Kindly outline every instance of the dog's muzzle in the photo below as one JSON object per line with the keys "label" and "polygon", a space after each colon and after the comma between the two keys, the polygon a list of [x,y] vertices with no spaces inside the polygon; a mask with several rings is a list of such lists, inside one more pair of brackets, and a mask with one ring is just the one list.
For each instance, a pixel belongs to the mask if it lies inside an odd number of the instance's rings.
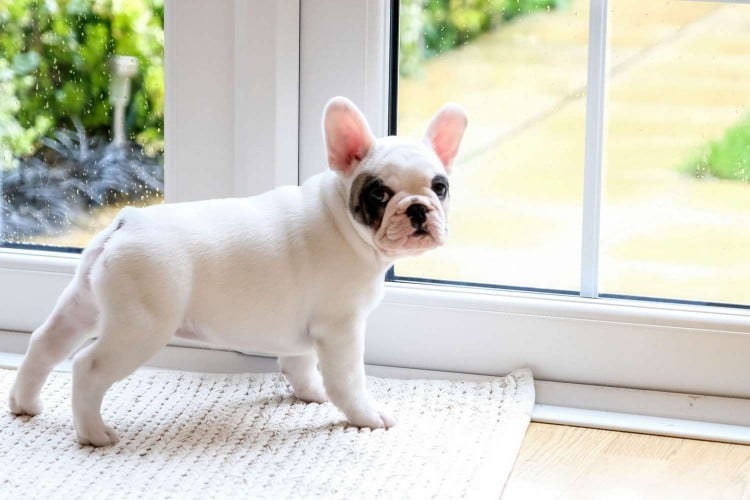
{"label": "dog's muzzle", "polygon": [[411,194],[394,198],[387,208],[383,218],[383,224],[376,234],[375,239],[380,249],[385,253],[391,255],[415,255],[432,248],[442,245],[445,239],[447,228],[445,222],[445,215],[438,201],[432,199],[428,196]]}
{"label": "dog's muzzle", "polygon": [[427,212],[430,210],[424,204],[416,203],[411,205],[407,208],[405,212],[409,220],[412,227],[418,232],[422,231],[426,232],[424,225],[427,219]]}

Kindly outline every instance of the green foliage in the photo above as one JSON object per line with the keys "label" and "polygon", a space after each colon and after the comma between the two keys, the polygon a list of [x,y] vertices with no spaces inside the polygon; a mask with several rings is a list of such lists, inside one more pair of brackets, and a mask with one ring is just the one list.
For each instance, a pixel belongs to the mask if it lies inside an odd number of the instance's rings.
{"label": "green foliage", "polygon": [[109,136],[111,124],[111,106],[108,99],[110,75],[106,63],[113,54],[133,56],[139,60],[139,74],[132,81],[131,102],[126,114],[126,125],[131,138],[153,155],[163,150],[163,0],[0,0],[0,169],[15,166],[19,158],[33,154],[39,146],[43,137],[51,137],[55,129],[73,129],[75,119],[79,120],[90,136]]}
{"label": "green foliage", "polygon": [[400,22],[400,72],[403,77],[417,73],[422,61],[438,54],[451,50],[464,44],[477,36],[513,19],[518,16],[541,10],[548,10],[565,6],[568,0],[402,0]]}
{"label": "green foliage", "polygon": [[692,158],[681,167],[682,170],[698,178],[713,177],[750,183],[750,115],[739,123],[727,130],[722,137],[707,144]]}

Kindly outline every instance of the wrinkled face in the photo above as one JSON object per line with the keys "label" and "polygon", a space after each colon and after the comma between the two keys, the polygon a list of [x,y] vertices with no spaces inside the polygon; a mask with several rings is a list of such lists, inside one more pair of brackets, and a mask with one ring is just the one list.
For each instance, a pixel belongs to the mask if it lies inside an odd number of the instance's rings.
{"label": "wrinkled face", "polygon": [[390,259],[403,256],[414,255],[443,244],[447,235],[447,214],[450,191],[448,177],[467,123],[466,113],[460,106],[450,104],[443,107],[431,120],[422,141],[410,140],[397,137],[374,138],[362,114],[348,99],[338,97],[330,100],[324,113],[323,127],[330,168],[338,174],[346,189],[349,214],[356,231],[380,253]]}
{"label": "wrinkled face", "polygon": [[348,207],[355,222],[367,230],[374,246],[389,257],[414,255],[443,244],[447,236],[447,215],[450,192],[447,174],[435,155],[430,153],[424,145],[418,144],[378,145],[379,150],[386,150],[381,158],[366,158],[354,174],[349,190]]}

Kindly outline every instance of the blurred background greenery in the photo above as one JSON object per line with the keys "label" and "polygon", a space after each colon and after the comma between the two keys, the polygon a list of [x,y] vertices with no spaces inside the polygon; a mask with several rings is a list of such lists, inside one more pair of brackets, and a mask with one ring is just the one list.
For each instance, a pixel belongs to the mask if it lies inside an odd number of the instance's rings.
{"label": "blurred background greenery", "polygon": [[34,154],[40,146],[42,137],[52,137],[54,130],[73,129],[77,120],[82,124],[88,136],[109,136],[111,127],[111,106],[108,100],[110,73],[107,67],[108,60],[113,54],[133,56],[139,60],[139,74],[132,82],[131,100],[126,113],[126,126],[130,138],[142,147],[149,156],[159,155],[163,150],[163,102],[164,98],[163,57],[163,0],[0,0],[0,167],[6,169],[16,167],[20,158]]}
{"label": "blurred background greenery", "polygon": [[711,141],[699,148],[698,152],[693,154],[681,168],[685,172],[699,179],[710,177],[721,179],[738,181],[750,184],[750,114],[735,125],[726,130],[720,138]]}
{"label": "blurred background greenery", "polygon": [[[2,194],[0,202],[0,244],[14,243],[59,244],[66,246],[82,246],[86,243],[59,241],[73,229],[86,227],[87,236],[99,229],[90,220],[99,221],[98,211],[105,206],[139,205],[161,202],[163,189],[164,30],[164,0],[0,0],[0,183]],[[131,91],[124,112],[125,141],[113,141],[113,107],[109,96],[112,73],[109,64],[112,56],[131,56],[138,60],[138,72],[130,78]]]}

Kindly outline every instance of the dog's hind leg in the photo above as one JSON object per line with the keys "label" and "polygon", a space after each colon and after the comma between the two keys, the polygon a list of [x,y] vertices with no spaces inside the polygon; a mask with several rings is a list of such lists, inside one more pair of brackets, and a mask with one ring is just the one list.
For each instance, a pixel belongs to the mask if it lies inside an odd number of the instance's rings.
{"label": "dog's hind leg", "polygon": [[153,303],[147,305],[134,301],[126,304],[120,303],[113,307],[111,303],[103,306],[99,335],[96,341],[82,350],[76,355],[73,366],[73,414],[78,441],[83,445],[104,446],[115,444],[118,440],[118,436],[112,428],[105,424],[101,416],[101,405],[106,391],[116,382],[126,377],[151,358],[164,346],[168,343],[179,324],[179,318],[169,310],[153,308]]}
{"label": "dog's hind leg", "polygon": [[113,241],[113,250],[102,257],[101,266],[95,267],[92,277],[92,288],[101,314],[96,328],[97,340],[83,349],[76,356],[73,365],[73,393],[72,398],[74,422],[78,440],[82,444],[104,446],[115,444],[118,438],[114,430],[105,424],[101,415],[101,406],[105,393],[116,382],[126,377],[151,358],[168,342],[183,320],[189,292],[189,273],[179,257],[173,256],[169,265],[139,249],[122,252],[123,246]]}
{"label": "dog's hind leg", "polygon": [[43,324],[32,333],[27,352],[18,370],[15,381],[9,395],[9,408],[12,413],[34,415],[43,411],[39,394],[50,372],[79,346],[91,336],[97,317],[96,307],[91,298],[90,291],[83,289],[83,284],[77,276],[68,286],[58,300],[51,314]]}
{"label": "dog's hind leg", "polygon": [[22,361],[9,395],[9,408],[12,413],[34,415],[42,412],[42,405],[39,397],[41,389],[52,369],[69,355],[86,340],[91,338],[98,316],[98,310],[93,298],[90,286],[90,271],[112,233],[119,227],[121,221],[116,221],[111,227],[98,234],[83,253],[75,275],[58,300],[51,314],[42,325],[33,332],[26,355]]}

